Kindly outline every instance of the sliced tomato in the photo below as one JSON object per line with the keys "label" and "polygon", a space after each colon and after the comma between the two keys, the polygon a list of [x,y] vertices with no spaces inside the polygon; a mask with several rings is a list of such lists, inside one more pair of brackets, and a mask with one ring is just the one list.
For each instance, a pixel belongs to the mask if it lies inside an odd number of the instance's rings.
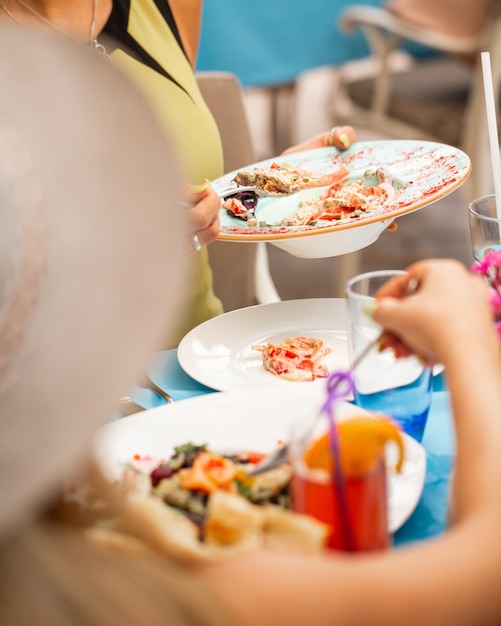
{"label": "sliced tomato", "polygon": [[315,218],[318,220],[322,220],[327,221],[338,220],[347,217],[357,209],[353,207],[338,207],[326,209]]}
{"label": "sliced tomato", "polygon": [[317,377],[328,377],[328,369],[319,363],[320,359],[331,352],[331,349],[325,346],[321,339],[302,336],[297,336],[285,339],[278,345],[269,343],[265,346],[255,346],[263,355],[263,365],[265,369],[276,375],[293,380],[312,380]]}
{"label": "sliced tomato", "polygon": [[313,371],[315,367],[315,363],[310,359],[303,359],[297,366],[299,370],[300,369],[306,370]]}
{"label": "sliced tomato", "polygon": [[250,452],[246,452],[245,455],[249,463],[256,464],[258,463],[266,457],[266,454],[260,452],[252,451]]}

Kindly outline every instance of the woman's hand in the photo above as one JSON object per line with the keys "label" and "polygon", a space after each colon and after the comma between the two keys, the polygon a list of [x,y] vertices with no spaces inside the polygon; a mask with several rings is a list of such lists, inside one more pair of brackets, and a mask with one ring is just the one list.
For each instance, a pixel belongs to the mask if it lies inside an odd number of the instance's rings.
{"label": "woman's hand", "polygon": [[220,229],[220,217],[221,199],[211,186],[210,182],[207,181],[204,185],[195,187],[191,186],[186,197],[186,201],[189,206],[188,211],[188,217],[191,231],[193,235],[193,251],[197,251],[197,242],[200,246],[209,244],[217,239]]}
{"label": "woman's hand", "polygon": [[285,155],[300,151],[316,148],[334,146],[340,150],[344,150],[351,146],[356,141],[357,137],[355,129],[350,126],[337,126],[328,131],[321,133],[300,144],[290,147],[281,154]]}
{"label": "woman's hand", "polygon": [[[382,339],[381,348],[392,347],[397,356],[405,356],[411,353],[415,353],[431,363],[438,362],[444,363],[459,344],[467,351],[470,341],[478,343],[483,337],[488,341],[492,341],[494,333],[492,316],[487,297],[487,288],[483,281],[469,272],[460,262],[451,260],[431,260],[417,262],[409,267],[406,274],[391,280],[379,290],[377,296],[378,303],[374,313],[374,320],[388,331]],[[414,283],[418,286],[409,296],[409,285]]]}

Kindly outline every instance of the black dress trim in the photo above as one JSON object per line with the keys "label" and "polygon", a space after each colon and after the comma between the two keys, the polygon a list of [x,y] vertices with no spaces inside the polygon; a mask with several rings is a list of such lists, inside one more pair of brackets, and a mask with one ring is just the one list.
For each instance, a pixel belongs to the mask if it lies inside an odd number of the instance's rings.
{"label": "black dress trim", "polygon": [[[111,42],[106,41],[106,49],[110,52],[114,49],[121,49],[157,72],[175,84],[187,94],[192,99],[187,90],[156,61],[129,33],[127,29],[129,18],[131,0],[114,0],[111,14],[102,32],[106,38],[111,38]],[[153,0],[155,4],[169,26],[176,40],[186,57],[186,54],[174,18],[167,0]]]}

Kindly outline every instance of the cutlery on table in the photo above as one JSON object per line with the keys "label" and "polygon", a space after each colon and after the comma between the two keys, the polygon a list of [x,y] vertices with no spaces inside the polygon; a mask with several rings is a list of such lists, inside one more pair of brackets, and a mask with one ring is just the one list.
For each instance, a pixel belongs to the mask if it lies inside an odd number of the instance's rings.
{"label": "cutlery on table", "polygon": [[[159,397],[167,404],[175,402],[171,395],[162,389],[151,380],[147,374],[144,374],[142,380],[136,385],[150,391]],[[130,396],[122,396],[119,401],[118,410],[120,414],[125,417],[145,410],[145,408],[136,403]]]}
{"label": "cutlery on table", "polygon": [[138,384],[138,386],[149,390],[156,394],[156,395],[162,399],[168,404],[175,402],[171,395],[166,392],[152,381],[147,374],[144,374],[142,380]]}

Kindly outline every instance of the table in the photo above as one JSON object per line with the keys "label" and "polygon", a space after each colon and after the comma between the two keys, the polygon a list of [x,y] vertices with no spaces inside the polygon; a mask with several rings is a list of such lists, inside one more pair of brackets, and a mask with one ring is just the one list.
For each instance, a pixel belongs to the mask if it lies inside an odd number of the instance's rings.
{"label": "table", "polygon": [[[426,451],[427,459],[427,469],[424,489],[419,504],[410,518],[394,535],[394,546],[399,546],[430,538],[442,534],[447,524],[447,506],[450,475],[455,455],[455,438],[448,393],[446,389],[443,376],[439,375],[434,378],[434,390],[430,412],[422,443]],[[157,353],[148,372],[153,381],[171,394],[175,401],[181,401],[195,396],[218,392],[195,381],[182,370],[178,362],[176,349]],[[164,402],[150,392],[142,389],[132,394],[135,401],[146,408],[152,408]]]}

